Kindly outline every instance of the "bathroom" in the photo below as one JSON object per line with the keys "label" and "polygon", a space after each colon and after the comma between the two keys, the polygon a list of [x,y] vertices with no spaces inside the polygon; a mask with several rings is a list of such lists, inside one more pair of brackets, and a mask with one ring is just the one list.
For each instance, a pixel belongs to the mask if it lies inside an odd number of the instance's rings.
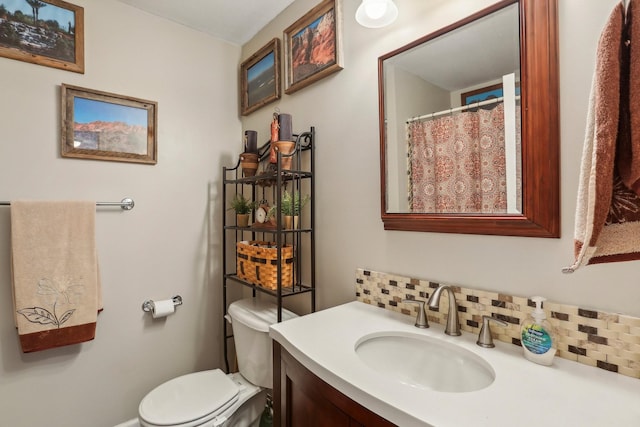
{"label": "bathroom", "polygon": [[[20,351],[12,314],[9,208],[0,208],[0,403],[3,426],[111,427],[135,416],[140,399],[157,384],[188,372],[223,367],[221,317],[222,236],[221,167],[236,163],[244,129],[258,129],[260,142],[268,140],[268,125],[275,108],[292,114],[295,131],[316,127],[316,238],[317,306],[320,310],[355,300],[355,277],[358,267],[519,296],[542,295],[555,302],[640,317],[640,289],[637,285],[637,261],[587,266],[568,276],[560,271],[573,260],[574,217],[588,105],[598,37],[616,1],[559,0],[561,237],[554,239],[425,232],[384,231],[380,215],[377,57],[495,2],[491,0],[398,0],[399,18],[389,27],[374,30],[361,27],[353,19],[360,0],[342,0],[344,69],[245,117],[238,114],[238,65],[317,4],[317,0],[297,0],[243,46],[232,44],[129,6],[117,0],[73,0],[85,10],[85,71],[84,75],[0,57],[0,107],[3,141],[0,147],[0,198],[119,200],[127,195],[137,202],[132,212],[107,209],[97,211],[96,232],[105,310],[99,315],[95,341],[26,355]],[[158,163],[147,165],[60,158],[60,115],[59,85],[63,83],[158,101]],[[167,299],[179,293],[185,302],[173,315],[155,322],[139,308],[145,299]]]}

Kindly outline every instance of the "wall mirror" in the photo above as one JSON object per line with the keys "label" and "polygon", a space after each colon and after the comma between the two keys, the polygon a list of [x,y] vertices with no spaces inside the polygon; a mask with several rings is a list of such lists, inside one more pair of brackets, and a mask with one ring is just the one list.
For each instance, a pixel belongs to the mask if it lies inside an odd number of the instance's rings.
{"label": "wall mirror", "polygon": [[381,166],[381,215],[386,230],[402,230],[540,237],[559,237],[559,134],[557,16],[557,0],[503,0],[472,15],[380,57],[378,62]]}

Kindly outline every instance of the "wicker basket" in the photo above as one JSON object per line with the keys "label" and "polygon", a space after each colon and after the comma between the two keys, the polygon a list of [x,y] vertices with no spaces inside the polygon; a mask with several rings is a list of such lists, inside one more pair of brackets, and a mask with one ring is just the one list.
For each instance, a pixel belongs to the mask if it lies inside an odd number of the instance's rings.
{"label": "wicker basket", "polygon": [[[237,254],[236,258],[237,262],[237,268],[236,273],[238,277],[250,283],[272,290],[277,290],[277,247],[275,242],[255,241],[248,242],[237,242],[236,245]],[[282,287],[290,287],[293,285],[293,247],[290,245],[284,245],[281,252],[282,263]]]}

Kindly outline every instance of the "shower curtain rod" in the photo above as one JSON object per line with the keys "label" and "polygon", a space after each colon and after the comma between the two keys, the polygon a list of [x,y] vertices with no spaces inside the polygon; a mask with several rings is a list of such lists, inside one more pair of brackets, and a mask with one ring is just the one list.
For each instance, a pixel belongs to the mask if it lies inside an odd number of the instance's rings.
{"label": "shower curtain rod", "polygon": [[[118,206],[125,210],[130,210],[134,208],[135,204],[132,198],[125,198],[118,202],[96,202],[96,206]],[[0,206],[10,206],[12,202],[6,201],[0,201]]]}
{"label": "shower curtain rod", "polygon": [[[480,107],[485,105],[489,105],[495,103],[502,102],[504,99],[504,97],[498,97],[465,105],[460,107],[457,107],[441,111],[431,113],[417,117],[411,118],[406,121],[407,124],[416,121],[424,119],[431,118],[441,115],[450,114],[456,112],[462,111],[467,109]],[[520,100],[520,96],[515,96],[516,100]]]}

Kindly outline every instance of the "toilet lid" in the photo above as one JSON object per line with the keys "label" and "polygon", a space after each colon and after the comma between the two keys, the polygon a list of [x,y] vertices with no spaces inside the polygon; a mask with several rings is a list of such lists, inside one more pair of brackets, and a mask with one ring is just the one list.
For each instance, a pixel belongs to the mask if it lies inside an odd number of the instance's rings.
{"label": "toilet lid", "polygon": [[150,424],[160,426],[166,426],[189,423],[197,420],[203,422],[213,418],[235,403],[238,398],[239,387],[219,369],[206,371],[192,373],[175,378],[164,383],[155,388],[144,397],[139,406],[139,415],[141,419]]}

